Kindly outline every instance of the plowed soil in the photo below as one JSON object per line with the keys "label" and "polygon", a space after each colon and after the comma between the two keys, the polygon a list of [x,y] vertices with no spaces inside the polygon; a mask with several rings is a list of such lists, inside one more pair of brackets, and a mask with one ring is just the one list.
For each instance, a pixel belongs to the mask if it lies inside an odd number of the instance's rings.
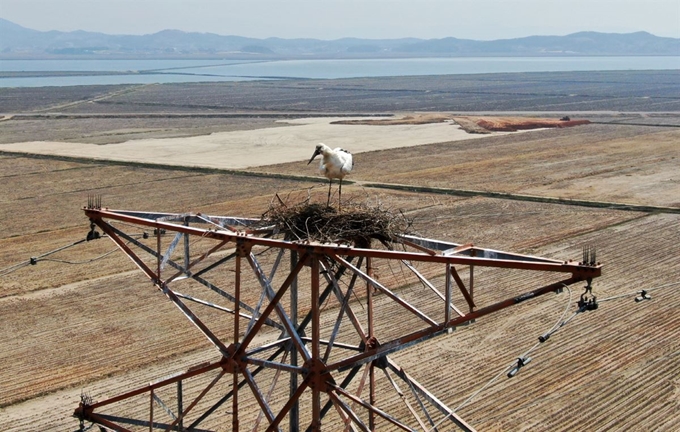
{"label": "plowed soil", "polygon": [[[560,259],[580,259],[583,245],[596,245],[604,275],[594,281],[594,292],[600,301],[599,309],[579,314],[530,354],[532,361],[510,380],[502,372],[557,322],[564,310],[571,316],[582,287],[529,300],[390,356],[444,403],[455,409],[498,374],[502,375],[457,411],[476,430],[573,431],[577,430],[680,431],[680,278],[680,186],[677,145],[680,140],[677,115],[665,114],[664,125],[638,114],[612,122],[498,135],[381,150],[371,149],[355,154],[355,167],[343,189],[343,199],[373,200],[413,218],[415,231],[426,237]],[[107,238],[84,242],[91,225],[81,210],[90,195],[102,195],[103,206],[120,209],[259,217],[276,195],[298,194],[326,201],[327,180],[308,180],[316,171],[302,156],[294,162],[255,167],[244,173],[65,158],[33,157],[4,153],[0,155],[0,339],[0,430],[18,432],[42,430],[74,431],[79,423],[72,415],[83,392],[99,401],[220,357],[195,328]],[[152,85],[135,91],[123,88],[56,90],[49,104],[71,112],[128,112],[129,106],[165,112],[179,97]],[[458,80],[445,82],[437,92],[428,92],[434,81],[408,81],[417,87],[407,93],[390,88],[396,80],[380,81],[386,86],[368,94],[363,80],[352,80],[359,87],[332,89],[345,108],[362,104],[348,95],[361,94],[367,107],[393,108],[406,99],[412,112],[446,94],[446,86],[473,86]],[[289,107],[301,87],[317,107],[334,106],[315,83],[290,83],[291,89],[272,93],[272,84],[253,83],[230,102],[256,109],[271,103]],[[481,269],[475,273],[475,298],[484,303],[533,288],[542,281],[525,272]],[[624,106],[642,103],[627,77],[596,74],[568,85],[592,90],[592,100],[580,100],[585,110],[607,93],[610,98],[596,106],[610,109],[610,101],[625,93]],[[376,261],[376,278],[430,315],[437,306],[401,268]],[[520,194],[551,198],[578,198],[600,204],[591,207],[521,200],[385,189],[377,183]],[[376,331],[381,339],[411,331],[412,322],[382,294],[375,297]],[[377,381],[378,406],[396,417],[408,418],[409,411],[380,371]],[[564,106],[579,97],[553,93],[554,83],[534,81],[519,98],[527,97],[542,85],[542,104],[525,103],[524,107]],[[218,87],[225,93],[214,95],[214,87],[196,85],[177,89],[183,97],[196,92],[223,106],[233,85]],[[232,322],[213,310],[201,310],[201,315],[219,335],[230,335]],[[645,104],[677,104],[674,100],[659,101],[677,81],[677,74],[669,71],[663,92],[654,82],[643,88],[656,96]],[[256,401],[243,390],[240,403],[243,424],[251,424],[260,413]],[[119,415],[145,415],[149,401],[143,397],[113,407]],[[231,431],[230,405],[201,426],[215,431]],[[330,332],[338,313],[337,303],[328,302],[322,311],[322,335]],[[24,101],[17,89],[4,94],[21,109],[50,110],[33,99]],[[517,87],[522,77],[484,84],[496,89],[492,99]],[[609,202],[657,206],[657,211],[614,210]],[[255,303],[261,291],[256,281],[244,282],[244,298]],[[187,396],[195,395],[213,377],[208,374],[196,383],[187,383]],[[2,143],[19,127],[10,120],[0,123]],[[332,411],[322,425],[325,431],[339,430],[339,417]],[[425,265],[418,270],[440,285],[442,276]],[[92,128],[98,144],[106,143],[107,127]],[[221,395],[209,393],[197,408],[205,409]],[[481,93],[467,93],[464,106],[474,107]],[[633,301],[638,290],[648,289],[652,300]],[[287,389],[272,393],[272,403],[282,404]],[[213,121],[202,123],[200,133],[220,129]],[[75,96],[100,100],[97,104],[73,103]],[[264,332],[257,344],[279,336],[278,331]],[[246,123],[225,125],[226,130],[248,130]],[[264,389],[273,376],[264,374],[256,377]],[[378,421],[378,430],[396,430],[393,425]],[[159,395],[171,404],[175,396],[168,390]],[[310,411],[309,399],[302,398],[302,412]],[[216,387],[225,395],[230,381]],[[65,141],[80,141],[67,130]],[[350,303],[360,311],[360,295]],[[273,259],[265,254],[260,259],[269,266]],[[438,430],[456,430],[449,422]],[[637,87],[643,74],[632,74]],[[299,302],[310,304],[308,291]],[[32,139],[27,131],[17,142]],[[158,420],[169,418],[158,408]],[[406,390],[411,405],[417,403]],[[126,128],[116,119],[115,128]]]}
{"label": "plowed soil", "polygon": [[[680,207],[680,178],[678,171],[680,128],[603,124],[590,124],[567,128],[531,131],[479,138],[446,142],[418,147],[362,153],[354,156],[355,168],[347,179],[367,183],[375,182],[481,191],[487,191],[595,201]],[[299,162],[253,168],[252,171],[294,174],[301,173]]]}
{"label": "plowed soil", "polygon": [[[115,248],[107,239],[83,243],[50,256],[56,261],[40,261],[3,276],[0,306],[6,325],[2,328],[4,377],[0,392],[2,430],[75,430],[78,421],[70,417],[83,389],[99,400],[217,356],[197,331],[119,252],[92,262],[86,262]],[[680,306],[676,289],[655,292],[653,301],[637,304],[630,297],[602,304],[599,310],[582,316],[534,354],[534,363],[513,380],[503,379],[458,412],[479,430],[500,429],[575,430],[583,424],[577,413],[589,411],[588,428],[675,430],[679,425],[672,413],[677,406],[678,344],[673,336],[680,325],[673,312]],[[377,192],[353,186],[346,189],[346,195],[373,197],[414,217],[418,231],[430,237],[561,258],[578,258],[582,244],[597,244],[602,261],[606,262],[606,275],[595,282],[599,296],[606,297],[676,281],[680,271],[677,239],[679,215],[661,215],[481,198],[457,198],[418,194]],[[2,268],[81,239],[90,228],[79,210],[89,193],[104,191],[109,207],[169,211],[188,211],[257,216],[266,208],[274,193],[300,189],[299,183],[215,174],[210,175],[150,169],[76,163],[17,157],[0,158],[5,176],[3,211],[6,228],[2,240]],[[567,300],[566,293],[503,311],[442,338],[435,339],[395,355],[395,360],[450,406],[456,406],[521,353],[556,320]],[[518,275],[500,273],[487,275],[494,280],[492,298],[511,292],[528,282]],[[378,303],[376,320],[383,335],[403,331],[394,325],[389,307]],[[385,397],[380,406],[396,415],[407,415],[400,400]],[[399,275],[398,270],[378,267],[378,276],[385,284]],[[34,175],[43,180],[40,192],[21,187]],[[336,311],[331,307],[323,312],[330,330]],[[241,409],[256,413],[254,402],[244,398]],[[130,185],[149,186],[131,194]],[[313,190],[322,198],[325,192],[322,184]],[[204,426],[226,431],[218,422]],[[401,290],[401,295],[407,297],[419,294]],[[483,273],[476,284],[485,286]],[[36,220],[34,228],[23,222]],[[625,414],[634,408],[638,416]],[[385,423],[380,430],[391,430]]]}

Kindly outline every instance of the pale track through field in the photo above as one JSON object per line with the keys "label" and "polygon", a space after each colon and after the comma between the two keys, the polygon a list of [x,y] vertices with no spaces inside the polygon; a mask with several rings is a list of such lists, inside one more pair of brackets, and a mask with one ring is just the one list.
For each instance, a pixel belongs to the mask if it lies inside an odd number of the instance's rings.
{"label": "pale track through field", "polygon": [[158,84],[143,84],[139,85],[132,85],[122,89],[109,92],[105,94],[94,97],[81,100],[63,103],[36,109],[32,111],[36,113],[47,112],[55,110],[72,108],[84,104],[102,101],[119,96],[129,93],[135,92],[145,87],[157,85]]}

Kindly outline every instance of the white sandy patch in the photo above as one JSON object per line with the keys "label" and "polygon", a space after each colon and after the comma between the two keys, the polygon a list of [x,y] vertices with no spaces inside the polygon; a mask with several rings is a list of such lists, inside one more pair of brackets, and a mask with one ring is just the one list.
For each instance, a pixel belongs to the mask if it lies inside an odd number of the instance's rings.
{"label": "white sandy patch", "polygon": [[438,123],[419,125],[394,125],[386,126],[364,125],[335,125],[330,123],[337,120],[350,120],[350,118],[306,118],[286,121],[293,126],[243,131],[222,132],[192,137],[133,140],[117,144],[100,145],[77,143],[51,142],[46,141],[17,143],[0,145],[0,150],[110,160],[230,169],[239,169],[295,161],[306,161],[312,154],[316,144],[322,142],[331,147],[341,147],[354,153],[484,137],[490,135],[469,134],[452,123]]}

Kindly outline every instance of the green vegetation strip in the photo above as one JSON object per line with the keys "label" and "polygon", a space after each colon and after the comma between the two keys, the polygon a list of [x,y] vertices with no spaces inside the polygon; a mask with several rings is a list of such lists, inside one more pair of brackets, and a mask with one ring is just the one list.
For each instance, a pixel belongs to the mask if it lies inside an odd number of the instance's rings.
{"label": "green vegetation strip", "polygon": [[[420,193],[426,193],[467,197],[483,197],[521,201],[525,201],[609,209],[640,212],[680,214],[680,207],[655,206],[561,198],[498,192],[432,187],[385,183],[377,183],[343,180],[344,184],[356,184],[366,188],[375,188]],[[125,166],[154,169],[181,171],[210,174],[224,174],[240,176],[256,177],[318,183],[326,180],[321,177],[229,169],[173,165],[123,161],[103,160],[91,158],[36,154],[20,152],[9,152],[0,150],[0,156],[23,157],[68,161],[93,164]]]}

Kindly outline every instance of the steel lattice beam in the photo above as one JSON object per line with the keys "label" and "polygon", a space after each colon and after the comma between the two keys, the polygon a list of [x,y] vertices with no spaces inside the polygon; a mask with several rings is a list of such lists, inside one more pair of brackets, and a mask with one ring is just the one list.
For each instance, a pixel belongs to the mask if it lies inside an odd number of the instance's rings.
{"label": "steel lattice beam", "polygon": [[[327,417],[348,430],[374,431],[382,421],[404,430],[427,430],[443,418],[463,430],[474,429],[387,356],[450,331],[455,327],[535,297],[601,276],[600,263],[574,263],[404,235],[393,243],[384,242],[381,249],[351,247],[346,245],[293,242],[277,238],[273,229],[255,227],[255,219],[189,214],[177,214],[101,209],[98,202],[91,202],[84,210],[90,221],[103,230],[219,352],[220,360],[195,367],[174,376],[96,403],[82,402],[73,414],[82,420],[96,423],[112,430],[127,431],[140,426],[150,430],[203,430],[224,404],[231,400],[231,429],[251,428],[241,407],[241,393],[257,403],[260,412],[254,424],[266,423],[265,430],[279,431],[287,417],[289,430],[319,430]],[[555,281],[486,305],[474,297],[473,269],[485,267],[557,274]],[[422,296],[432,295],[440,306],[426,311],[377,279],[373,271],[376,260],[403,265],[423,288]],[[393,336],[381,336],[382,327],[391,324],[377,322],[377,309],[389,306],[415,322],[413,329]],[[187,302],[219,311],[232,318],[233,336],[218,336]],[[377,380],[382,377],[405,404],[408,415],[400,417],[383,409],[376,394]],[[108,413],[120,405],[148,395],[149,417],[131,418]],[[158,398],[158,392],[177,385],[177,406],[175,413]],[[156,241],[144,242],[123,231],[122,227],[154,230]],[[330,330],[322,327],[322,307],[332,303],[335,319]],[[416,265],[434,265],[443,283],[424,276]],[[273,342],[256,345],[257,337],[273,330],[281,332]],[[223,267],[233,272],[233,280],[218,282],[213,276]],[[177,283],[191,283],[195,291],[185,295],[174,288]],[[161,406],[171,417],[154,421],[154,406]],[[268,275],[259,254],[275,256]],[[468,287],[454,266],[470,268]],[[198,393],[184,396],[182,382],[191,383]],[[260,290],[256,304],[245,300],[255,287]],[[274,375],[268,387],[257,381],[268,374]],[[310,290],[305,303],[298,296],[299,289]],[[291,259],[287,271],[281,263],[286,255]],[[218,301],[201,298],[201,293],[219,297]],[[454,301],[455,286],[463,297]],[[453,303],[463,301],[468,313]],[[286,402],[276,401],[283,390]],[[173,239],[164,246],[163,236]],[[404,392],[394,378],[402,381]],[[281,382],[288,383],[280,392]],[[306,311],[301,320],[298,312]]]}

